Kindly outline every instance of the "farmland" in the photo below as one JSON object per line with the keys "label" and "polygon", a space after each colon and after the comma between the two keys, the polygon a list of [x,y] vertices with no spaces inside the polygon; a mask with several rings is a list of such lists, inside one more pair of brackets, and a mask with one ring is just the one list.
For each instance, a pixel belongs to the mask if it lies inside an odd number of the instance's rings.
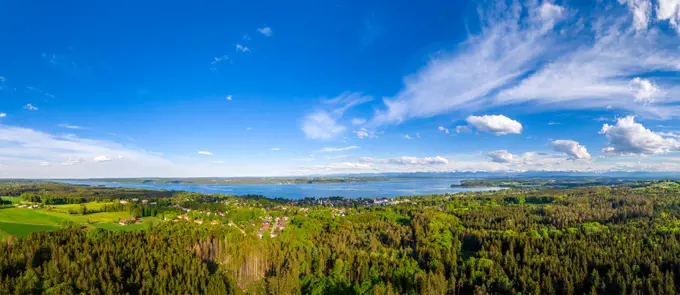
{"label": "farmland", "polygon": [[[156,220],[155,218],[149,219],[145,219],[143,223],[130,225],[122,226],[117,223],[119,219],[130,217],[129,212],[99,212],[82,215],[80,214],[70,214],[69,211],[77,210],[82,205],[78,204],[66,204],[64,205],[55,205],[48,208],[30,209],[32,208],[10,208],[0,209],[0,240],[4,239],[9,236],[25,237],[33,232],[55,230],[67,224],[78,224],[88,229],[97,228],[103,228],[116,231],[148,229],[150,223]],[[90,210],[100,210],[105,203],[92,202],[83,204]]]}

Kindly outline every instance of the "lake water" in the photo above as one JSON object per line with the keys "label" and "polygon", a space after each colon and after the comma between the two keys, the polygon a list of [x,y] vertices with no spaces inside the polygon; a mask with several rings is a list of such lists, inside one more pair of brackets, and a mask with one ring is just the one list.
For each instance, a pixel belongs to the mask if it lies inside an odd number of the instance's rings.
{"label": "lake water", "polygon": [[338,196],[348,198],[391,198],[399,196],[408,196],[453,193],[460,192],[494,190],[499,188],[451,188],[451,184],[459,184],[462,179],[411,179],[407,180],[396,180],[372,182],[344,183],[316,184],[239,184],[229,185],[213,184],[207,185],[185,184],[141,184],[91,181],[64,181],[71,184],[94,185],[101,185],[109,187],[116,187],[139,188],[157,190],[170,190],[196,192],[210,194],[244,195],[249,194],[261,195],[272,198],[300,199],[307,197],[314,197],[318,198]]}

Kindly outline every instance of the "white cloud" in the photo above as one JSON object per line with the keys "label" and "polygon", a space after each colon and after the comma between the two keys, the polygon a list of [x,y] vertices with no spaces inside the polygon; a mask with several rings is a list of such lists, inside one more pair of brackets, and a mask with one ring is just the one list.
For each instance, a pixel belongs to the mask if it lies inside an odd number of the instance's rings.
{"label": "white cloud", "polygon": [[236,50],[242,52],[248,52],[251,50],[248,47],[240,44],[236,44]]}
{"label": "white cloud", "polygon": [[645,102],[653,102],[655,97],[660,93],[659,89],[651,81],[647,79],[643,79],[636,77],[630,81],[630,85],[632,92],[633,90],[634,96],[636,101]]}
{"label": "white cloud", "polygon": [[365,119],[359,118],[354,118],[351,120],[351,124],[354,125],[363,125],[366,121]]}
{"label": "white cloud", "polygon": [[471,132],[468,126],[466,126],[460,125],[462,126],[457,126],[455,130],[456,130],[456,133],[469,133]]}
{"label": "white cloud", "polygon": [[674,28],[680,35],[680,0],[658,0],[658,3],[656,11],[657,19],[660,20],[665,20],[669,21],[670,26]]}
{"label": "white cloud", "polygon": [[232,95],[227,95],[226,98],[226,100],[231,101],[232,99]]}
{"label": "white cloud", "polygon": [[257,31],[262,34],[268,37],[272,35],[272,29],[269,27],[265,27],[261,28],[258,28]]}
{"label": "white cloud", "polygon": [[469,116],[466,120],[469,124],[474,126],[480,131],[493,133],[497,135],[518,134],[522,133],[522,125],[518,122],[507,117],[503,115],[486,115],[482,116]]}
{"label": "white cloud", "polygon": [[552,143],[553,149],[558,152],[564,153],[568,155],[570,159],[574,160],[585,159],[587,160],[591,159],[591,155],[588,153],[586,148],[578,142],[571,140],[553,140]]}
{"label": "white cloud", "polygon": [[302,124],[301,128],[307,138],[314,139],[328,140],[337,137],[345,131],[346,127],[337,121],[341,120],[347,110],[353,107],[367,102],[373,99],[368,96],[364,96],[359,93],[354,93],[346,92],[332,99],[327,99],[323,100],[319,110],[306,115],[302,120]]}
{"label": "white cloud", "polygon": [[107,156],[98,156],[94,158],[94,161],[97,162],[107,162],[111,161],[111,158]]}
{"label": "white cloud", "polygon": [[511,163],[513,160],[513,155],[506,150],[497,150],[499,151],[495,151],[486,153],[487,157],[492,161],[498,163]]}
{"label": "white cloud", "polygon": [[32,111],[36,111],[39,109],[31,104],[27,104],[22,108]]}
{"label": "white cloud", "polygon": [[361,148],[358,146],[348,146],[346,147],[339,148],[331,147],[324,147],[324,148],[319,151],[321,152],[336,152],[345,151]]}
{"label": "white cloud", "polygon": [[226,55],[222,55],[224,56],[214,57],[212,63],[211,61],[211,65],[215,65],[215,64],[219,63],[228,59],[228,56]]}
{"label": "white cloud", "polygon": [[208,151],[198,151],[198,154],[203,155],[213,155],[213,153]]}
{"label": "white cloud", "polygon": [[59,124],[56,126],[69,129],[85,129],[81,126],[67,124]]}
{"label": "white cloud", "polygon": [[387,160],[387,163],[391,164],[402,165],[439,165],[448,164],[449,162],[447,159],[440,156],[434,157],[427,157],[423,158],[411,157],[402,157],[390,159]]}
{"label": "white cloud", "polygon": [[224,161],[220,160],[216,161],[213,161],[213,163],[218,164],[224,164]]}
{"label": "white cloud", "polygon": [[5,113],[0,113],[0,118],[3,118],[7,116],[7,114]]}
{"label": "white cloud", "polygon": [[51,166],[52,165],[48,162],[40,162],[39,165],[45,167]]}
{"label": "white cloud", "polygon": [[275,148],[272,148],[269,150],[274,151],[280,151],[281,149],[277,147],[273,147]]}
{"label": "white cloud", "polygon": [[604,134],[608,141],[608,146],[603,151],[607,153],[624,155],[631,154],[660,154],[680,150],[680,142],[673,138],[666,138],[646,128],[642,125],[636,122],[633,116],[618,119],[616,125],[604,124],[599,134]]}
{"label": "white cloud", "polygon": [[375,138],[377,137],[377,133],[375,131],[369,130],[365,128],[361,128],[357,130],[353,130],[353,131],[359,139]]}
{"label": "white cloud", "polygon": [[[431,117],[452,112],[477,112],[509,105],[522,105],[521,111],[532,112],[538,109],[603,109],[607,107],[629,111],[641,116],[665,118],[680,116],[680,88],[664,71],[675,72],[680,70],[680,40],[677,35],[655,27],[642,31],[635,29],[636,23],[640,28],[650,16],[648,4],[641,0],[629,0],[636,13],[636,21],[623,7],[613,6],[605,1],[587,10],[570,9],[543,1],[514,1],[506,6],[507,1],[500,1],[492,8],[480,7],[480,31],[473,33],[453,51],[434,53],[428,63],[415,73],[404,78],[403,87],[397,94],[384,100],[385,107],[377,111],[371,122],[376,125],[400,123],[410,119]],[[648,77],[668,94],[661,104],[640,106],[632,103],[636,100],[635,93],[630,90],[630,79],[637,76]],[[680,23],[679,1],[659,1],[658,17],[669,19],[673,15]]]}
{"label": "white cloud", "polygon": [[559,125],[562,123],[558,122],[554,122],[550,121],[552,122],[548,122],[548,125]]}
{"label": "white cloud", "polygon": [[[384,159],[380,159],[369,157],[361,157],[357,159],[360,164],[369,164],[375,167],[375,165],[392,165],[405,166],[403,165],[420,166],[444,165],[449,163],[449,160],[445,158],[440,156],[430,157],[422,157],[424,158],[404,156],[402,157]],[[382,167],[384,171],[388,171],[390,167]]]}
{"label": "white cloud", "polygon": [[442,126],[439,126],[438,129],[440,131],[444,132],[444,133],[448,134],[450,133],[449,129],[446,128]]}
{"label": "white cloud", "polygon": [[83,162],[83,159],[81,158],[69,158],[60,164],[68,166],[75,165],[76,165]]}
{"label": "white cloud", "polygon": [[555,5],[538,7],[525,7],[530,17],[525,21],[521,20],[523,6],[515,4],[510,7],[498,9],[483,17],[481,33],[470,36],[467,41],[462,43],[459,50],[450,54],[438,54],[422,69],[412,76],[405,78],[404,87],[394,98],[384,100],[387,109],[378,112],[373,120],[377,123],[398,123],[413,118],[429,117],[455,110],[474,109],[488,104],[483,99],[500,87],[506,85],[534,68],[535,60],[543,55],[546,49],[551,45],[553,37],[549,34],[562,10]]}
{"label": "white cloud", "polygon": [[302,130],[307,138],[314,139],[328,140],[334,138],[344,132],[345,127],[337,123],[336,119],[329,113],[325,111],[320,111],[315,113],[309,114],[303,119]]}
{"label": "white cloud", "polygon": [[652,4],[650,0],[617,0],[621,4],[626,4],[633,15],[633,25],[637,31],[643,31],[647,29],[650,21],[652,10]]}
{"label": "white cloud", "polygon": [[404,139],[409,140],[413,140],[414,138],[407,134],[406,134],[402,136]]}

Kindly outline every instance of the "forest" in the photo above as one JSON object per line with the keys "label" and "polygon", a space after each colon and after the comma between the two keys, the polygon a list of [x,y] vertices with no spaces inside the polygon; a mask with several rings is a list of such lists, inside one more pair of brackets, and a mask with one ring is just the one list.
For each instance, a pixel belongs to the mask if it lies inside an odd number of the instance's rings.
{"label": "forest", "polygon": [[[157,203],[154,212],[162,221],[143,230],[115,231],[66,222],[57,230],[33,232],[26,237],[8,236],[0,245],[0,294],[677,294],[680,287],[680,181],[650,181],[614,185],[567,188],[523,188],[439,195],[399,197],[390,202],[348,201],[340,199],[296,201],[276,200],[253,196],[241,197],[160,191],[148,191],[36,183],[0,183],[0,196],[21,197],[21,201],[45,207],[45,200],[67,203],[102,201],[118,203],[133,198],[144,198]],[[285,228],[258,235],[259,226],[286,219]],[[148,205],[138,205],[146,212]]]}

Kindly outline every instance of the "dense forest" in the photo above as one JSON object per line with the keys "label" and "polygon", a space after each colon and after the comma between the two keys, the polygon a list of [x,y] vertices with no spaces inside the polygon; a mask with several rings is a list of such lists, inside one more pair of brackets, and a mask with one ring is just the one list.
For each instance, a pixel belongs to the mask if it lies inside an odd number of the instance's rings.
{"label": "dense forest", "polygon": [[[348,202],[322,203],[301,207],[300,203],[252,197],[243,199],[239,206],[273,213],[283,210],[290,218],[288,227],[276,237],[247,234],[228,226],[202,226],[192,222],[164,222],[144,231],[113,232],[103,229],[85,230],[76,225],[65,225],[61,230],[33,233],[25,238],[9,237],[0,246],[0,294],[374,294],[676,294],[680,287],[680,184],[667,181],[630,185],[579,187],[568,189],[520,189],[400,198],[386,206]],[[0,194],[18,196],[49,196],[69,202],[81,198],[128,198],[132,193],[127,191],[90,189],[81,187],[53,190],[43,188],[30,191],[0,186]],[[173,192],[133,192],[167,200],[166,205],[226,207],[220,197],[195,194],[177,195]],[[343,215],[335,214],[342,207]]]}

